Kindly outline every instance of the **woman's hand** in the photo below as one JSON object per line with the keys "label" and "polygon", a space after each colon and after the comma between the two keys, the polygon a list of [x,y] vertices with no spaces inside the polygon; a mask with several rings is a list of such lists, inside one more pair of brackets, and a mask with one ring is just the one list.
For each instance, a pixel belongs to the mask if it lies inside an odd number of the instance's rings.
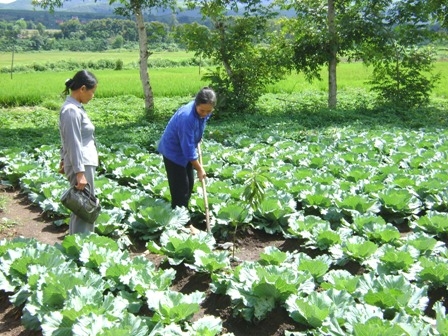
{"label": "woman's hand", "polygon": [[201,163],[197,160],[192,160],[191,163],[193,167],[197,172],[197,176],[199,180],[200,181],[201,181],[206,178],[206,173]]}
{"label": "woman's hand", "polygon": [[76,188],[79,190],[83,190],[88,183],[88,182],[85,176],[84,172],[78,172],[76,175],[77,181]]}
{"label": "woman's hand", "polygon": [[206,173],[204,169],[203,169],[201,165],[200,169],[197,170],[197,176],[199,180],[200,181],[201,181],[206,178]]}
{"label": "woman's hand", "polygon": [[64,166],[64,162],[62,159],[59,164],[59,167],[58,172],[61,174],[65,174]]}

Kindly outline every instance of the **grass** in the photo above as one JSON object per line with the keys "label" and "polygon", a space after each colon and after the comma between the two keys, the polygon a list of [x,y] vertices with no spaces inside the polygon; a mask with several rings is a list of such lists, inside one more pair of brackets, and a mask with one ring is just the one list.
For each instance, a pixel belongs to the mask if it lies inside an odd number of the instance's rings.
{"label": "grass", "polygon": [[0,233],[8,232],[8,230],[12,228],[17,225],[18,225],[18,223],[17,221],[6,218],[2,218],[0,222]]}
{"label": "grass", "polygon": [[[12,220],[6,217],[2,217],[0,220],[0,234],[2,234],[18,224],[16,220]],[[7,209],[7,208],[9,201],[7,197],[3,195],[0,195],[0,214],[4,213]]]}
{"label": "grass", "polygon": [[[373,98],[363,90],[356,90],[363,87],[364,75],[361,68],[345,64],[339,68],[342,72],[339,77],[340,97],[340,107],[334,111],[325,108],[326,95],[325,82],[316,89],[310,85],[300,85],[300,81],[294,77],[282,84],[282,89],[275,93],[267,94],[260,100],[260,112],[255,115],[245,115],[229,118],[213,117],[208,124],[204,140],[218,140],[225,144],[228,138],[237,135],[244,137],[259,131],[271,145],[277,139],[280,132],[271,137],[266,131],[266,125],[274,126],[294,141],[302,142],[304,146],[319,141],[321,134],[336,134],[350,128],[354,128],[359,131],[359,138],[370,139],[373,147],[379,139],[372,136],[373,131],[381,128],[393,131],[398,128],[406,130],[416,128],[429,130],[448,128],[448,111],[445,99],[442,106],[432,106],[426,110],[402,111],[370,108]],[[87,105],[87,111],[96,127],[97,140],[100,146],[120,148],[120,143],[137,144],[149,149],[151,144],[159,138],[173,110],[189,97],[187,93],[176,97],[156,96],[156,106],[160,107],[160,118],[150,122],[146,120],[141,112],[142,100],[134,95],[124,95],[101,99],[99,95]],[[39,152],[31,150],[42,145],[60,144],[57,124],[59,111],[40,106],[0,109],[0,140],[0,147],[23,149],[26,144],[35,155]],[[131,73],[135,78],[124,83],[123,72],[104,72],[97,73],[103,90],[117,82],[130,90],[135,81],[139,85],[137,73]],[[58,88],[65,78],[59,74],[47,74],[55,77],[42,77],[34,83],[31,76],[28,80],[36,90],[41,87],[48,91],[46,97],[62,89]],[[151,78],[155,92],[161,92],[162,83],[167,91],[176,85],[163,76],[156,80],[151,71]],[[181,86],[190,86],[189,82],[181,82],[194,77],[186,68],[186,73],[176,78]],[[0,223],[0,232],[17,223],[3,219]],[[57,89],[49,90],[50,83],[46,79],[51,78],[57,85]],[[279,98],[294,100],[294,105],[278,99]],[[275,159],[277,156],[275,152],[265,159]],[[173,73],[179,76],[179,70],[174,68]],[[264,141],[256,145],[265,146]],[[4,81],[0,77],[0,85]],[[246,150],[241,148],[242,154]]]}
{"label": "grass", "polygon": [[[64,89],[64,84],[66,79],[73,77],[75,71],[66,71],[64,72],[44,72],[22,73],[14,74],[12,80],[9,74],[0,73],[0,90],[2,94],[0,97],[0,105],[7,106],[37,105],[47,100],[61,101],[60,95]],[[195,94],[200,87],[207,84],[202,80],[197,68],[193,67],[183,67],[185,68],[150,69],[150,81],[155,97],[164,97],[185,96]],[[98,70],[94,72],[98,79],[99,85],[95,96],[99,98],[112,97],[123,95],[132,95],[143,99],[143,93],[138,70],[124,70],[120,71],[110,70]]]}
{"label": "grass", "polygon": [[6,197],[2,195],[0,195],[0,212],[4,212],[6,209],[6,208],[8,201],[7,197]]}
{"label": "grass", "polygon": [[[381,126],[396,126],[412,128],[427,127],[448,127],[447,107],[448,87],[448,69],[446,62],[437,62],[436,71],[442,72],[442,80],[433,92],[433,104],[425,109],[410,111],[395,111],[388,109],[375,108],[373,99],[366,83],[371,71],[360,63],[341,63],[338,68],[338,109],[334,111],[326,110],[327,90],[326,72],[322,71],[322,81],[307,82],[301,74],[292,74],[284,80],[270,87],[257,105],[258,115],[245,115],[235,120],[220,121],[223,132],[238,132],[244,135],[245,129],[254,127],[262,129],[266,123],[279,122],[286,119],[298,124],[307,129],[312,129],[347,125],[355,123],[367,128]],[[104,143],[124,142],[137,143],[150,149],[163,129],[168,118],[179,106],[189,100],[200,87],[208,84],[200,79],[205,70],[197,67],[181,67],[177,68],[149,69],[150,81],[153,90],[156,109],[156,120],[150,122],[146,120],[143,111],[144,105],[140,79],[138,70],[99,70],[95,72],[99,80],[99,86],[95,98],[88,104],[87,109],[97,129],[98,138]],[[9,107],[0,109],[0,148],[19,147],[35,148],[41,145],[59,142],[58,123],[58,112],[63,99],[60,95],[64,88],[65,79],[72,77],[75,71],[49,72],[16,73],[11,80],[9,74],[0,74],[0,106]],[[185,57],[185,53],[169,53],[168,57]],[[48,56],[55,54],[61,57],[63,53],[48,53]],[[66,53],[67,57],[72,57],[71,53]],[[114,53],[103,53],[108,56]]]}
{"label": "grass", "polygon": [[[7,73],[0,73],[0,106],[38,105],[46,101],[55,101],[58,105],[61,99],[60,95],[64,88],[65,79],[72,77],[75,71],[53,72],[15,73],[12,78]],[[206,72],[206,68],[190,67],[149,69],[150,81],[155,97],[165,97],[188,96],[193,95],[202,86],[208,83],[200,78]],[[113,97],[123,95],[132,95],[143,99],[143,95],[138,69],[117,71],[113,70],[98,70],[94,71],[99,80],[99,87],[95,96],[99,98]],[[341,63],[338,68],[338,90],[342,91],[349,88],[368,90],[367,82],[371,71],[360,63]],[[302,74],[292,74],[285,79],[266,88],[268,93],[283,93],[290,94],[299,92],[312,91],[327,92],[327,80],[315,81],[311,83],[307,82]],[[446,99],[448,95],[448,67],[446,62],[438,62],[435,71],[442,73],[442,78],[432,93],[432,97]],[[326,73],[322,70],[322,78],[325,79]]]}
{"label": "grass", "polygon": [[[337,76],[338,90],[353,89],[355,88],[368,90],[369,86],[368,82],[372,73],[372,69],[367,67],[361,63],[339,63],[337,70]],[[273,85],[268,86],[267,91],[271,93],[288,93],[305,91],[310,90],[327,92],[328,88],[327,73],[327,69],[322,69],[321,74],[322,81],[316,80],[310,83],[305,78],[304,74],[291,74],[285,79]],[[441,73],[441,80],[437,84],[432,93],[432,98],[448,98],[448,61],[440,61],[435,63],[434,73]]]}
{"label": "grass", "polygon": [[[65,71],[59,72],[47,71],[43,72],[15,73],[11,77],[10,73],[0,73],[0,106],[37,105],[46,101],[60,102],[60,94],[64,88],[65,79],[72,77],[75,71]],[[202,86],[208,84],[200,78],[208,69],[200,67],[189,67],[163,68],[149,68],[150,81],[155,97],[169,97],[193,95]],[[101,59],[114,60],[121,59],[125,63],[138,62],[138,51],[108,51],[100,53],[84,52],[57,52],[15,53],[15,65],[23,65],[36,63],[57,62],[63,60],[90,60],[96,62]],[[94,70],[100,82],[96,97],[100,98],[130,95],[143,98],[138,68],[117,71],[113,70]],[[311,90],[325,92],[327,91],[327,70],[323,68],[321,74],[322,80],[309,83],[302,74],[291,74],[283,80],[266,88],[267,93],[276,93],[289,94]],[[369,90],[368,82],[372,70],[361,63],[339,63],[337,71],[338,90],[342,91],[348,88]],[[440,61],[435,64],[435,71],[441,74],[441,80],[436,86],[432,93],[432,97],[446,99],[448,95],[448,69],[447,62]],[[181,52],[156,52],[150,57],[154,59],[185,60],[193,57],[193,53]],[[0,68],[10,63],[11,53],[0,52]]]}
{"label": "grass", "polygon": [[[267,94],[262,96],[257,105],[258,114],[247,114],[239,116],[215,114],[209,124],[207,137],[214,134],[224,142],[227,135],[237,134],[242,135],[254,129],[264,132],[265,126],[272,124],[282,124],[301,129],[305,132],[319,132],[326,129],[339,128],[354,125],[362,131],[367,129],[399,127],[409,129],[421,129],[448,128],[448,119],[447,100],[441,100],[424,109],[408,110],[404,111],[375,107],[373,94],[361,90],[347,89],[339,93],[338,109],[330,110],[326,108],[326,93],[322,91],[309,91],[291,94]],[[98,143],[107,146],[123,143],[135,143],[152,151],[169,118],[178,107],[191,99],[191,96],[167,97],[155,97],[156,113],[155,118],[149,121],[144,114],[144,105],[142,99],[131,95],[107,98],[95,98],[85,107],[95,126]],[[0,148],[18,148],[22,150],[32,150],[43,145],[59,144],[58,118],[59,110],[62,100],[57,101],[50,109],[43,104],[31,107],[17,107],[0,109],[0,140]]]}
{"label": "grass", "polygon": [[[111,50],[100,52],[78,52],[56,51],[29,52],[23,53],[14,53],[14,66],[24,65],[54,63],[62,60],[69,61],[91,61],[95,62],[106,59],[115,61],[118,60],[122,60],[125,65],[133,63],[138,63],[139,57],[139,50]],[[150,59],[168,59],[176,61],[187,60],[193,58],[193,53],[184,51],[174,52],[168,52],[154,52],[150,57]],[[10,68],[12,60],[12,52],[0,52],[0,68]]]}

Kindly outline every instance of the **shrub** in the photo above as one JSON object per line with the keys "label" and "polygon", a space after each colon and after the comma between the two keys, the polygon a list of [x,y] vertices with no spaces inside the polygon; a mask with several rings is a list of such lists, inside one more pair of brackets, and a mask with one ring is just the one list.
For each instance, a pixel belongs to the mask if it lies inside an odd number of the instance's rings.
{"label": "shrub", "polygon": [[430,73],[434,66],[433,52],[431,49],[411,48],[406,48],[396,45],[395,50],[394,57],[388,58],[384,57],[378,61],[374,62],[374,67],[373,78],[370,82],[373,91],[379,92],[379,99],[380,103],[390,104],[393,106],[408,108],[424,106],[429,103],[430,93],[440,79],[440,74],[432,74]]}
{"label": "shrub", "polygon": [[117,59],[119,60],[116,60],[115,65],[115,70],[122,70],[123,68],[123,61],[121,59]]}

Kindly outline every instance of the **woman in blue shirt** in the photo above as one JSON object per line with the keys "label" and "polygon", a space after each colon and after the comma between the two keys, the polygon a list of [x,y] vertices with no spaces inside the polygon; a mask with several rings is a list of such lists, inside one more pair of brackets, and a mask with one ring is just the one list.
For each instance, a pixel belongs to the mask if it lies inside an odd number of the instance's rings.
{"label": "woman in blue shirt", "polygon": [[206,124],[216,104],[216,93],[210,88],[204,86],[197,94],[194,100],[179,108],[169,121],[158,145],[158,152],[162,154],[169,184],[171,197],[171,205],[173,209],[178,206],[188,208],[189,201],[193,190],[194,182],[194,174],[193,169],[197,171],[197,176],[200,181],[206,177],[205,171],[198,159],[197,147],[202,138]]}

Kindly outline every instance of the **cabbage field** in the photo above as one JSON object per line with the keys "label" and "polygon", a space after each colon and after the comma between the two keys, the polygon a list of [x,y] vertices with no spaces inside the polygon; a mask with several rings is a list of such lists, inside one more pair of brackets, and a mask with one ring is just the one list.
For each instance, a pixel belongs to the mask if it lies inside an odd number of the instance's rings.
{"label": "cabbage field", "polygon": [[[233,111],[216,112],[208,123],[201,149],[207,175],[206,185],[211,221],[211,233],[205,231],[203,190],[197,182],[189,210],[170,208],[168,185],[161,157],[154,148],[171,114],[204,84],[202,77],[205,69],[190,66],[150,69],[156,109],[150,121],[145,114],[137,68],[131,65],[138,53],[116,56],[125,61],[125,70],[96,70],[99,81],[97,93],[86,109],[95,126],[100,159],[95,188],[103,208],[92,235],[68,235],[54,245],[45,244],[33,238],[11,237],[0,240],[0,292],[19,310],[22,325],[36,335],[173,336],[345,336],[425,336],[448,335],[448,142],[447,67],[443,59],[435,64],[443,79],[431,95],[431,105],[410,110],[378,105],[367,84],[370,70],[359,63],[338,64],[338,109],[327,109],[326,82],[307,83],[301,75],[293,74],[269,87],[248,115]],[[58,200],[69,184],[64,176],[58,174],[59,148],[58,116],[64,80],[73,74],[68,68],[60,71],[35,71],[0,74],[0,182],[2,189],[18,190],[56,226],[67,227],[69,212]],[[47,53],[16,55],[16,66],[32,65],[35,59],[51,67],[66,63],[62,56],[77,60],[85,57]],[[262,252],[254,258],[246,258],[245,238],[259,235],[264,239]],[[178,285],[184,272],[193,275],[198,284],[187,289]],[[8,65],[10,54],[0,53],[0,64]],[[193,234],[187,225],[190,219],[200,231]],[[103,62],[106,52],[90,62]],[[266,321],[275,327],[264,329]]]}
{"label": "cabbage field", "polygon": [[[210,293],[229,298],[233,314],[242,318],[249,326],[269,318],[272,311],[283,308],[296,325],[284,335],[448,335],[448,248],[448,131],[445,127],[445,112],[440,112],[441,123],[423,127],[405,127],[385,120],[386,113],[381,114],[382,122],[366,121],[365,116],[352,114],[350,123],[342,122],[343,112],[317,116],[310,112],[295,115],[290,112],[278,118],[240,116],[230,121],[211,120],[202,147],[206,169],[212,233],[202,231],[193,235],[185,226],[191,216],[186,209],[170,209],[168,186],[161,158],[153,149],[166,120],[157,125],[134,129],[134,135],[145,130],[148,142],[116,141],[121,135],[108,134],[106,127],[100,129],[98,137],[115,141],[100,141],[100,162],[96,190],[104,209],[98,220],[96,234],[67,236],[60,245],[51,246],[26,238],[5,239],[0,242],[0,289],[9,293],[12,304],[23,307],[22,323],[29,329],[40,330],[46,335],[229,335],[218,315],[209,314],[193,319]],[[59,144],[55,141],[28,149],[14,147],[2,148],[0,160],[2,184],[17,186],[48,215],[54,216],[56,225],[66,225],[69,213],[58,200],[67,185],[65,177],[58,174]],[[235,258],[235,249],[242,248],[234,238],[250,230],[286,238],[294,248],[267,247],[255,262]],[[209,282],[209,291],[185,294],[170,288],[179,264],[206,276]],[[128,249],[136,237],[145,243],[148,253],[161,255],[168,267],[158,268],[143,255],[131,256]],[[205,211],[201,186],[197,183],[190,210],[195,221],[202,223]],[[331,115],[323,127],[306,128],[307,116],[322,120]],[[103,110],[107,102],[97,102],[91,109],[100,109],[109,126],[115,123]]]}

